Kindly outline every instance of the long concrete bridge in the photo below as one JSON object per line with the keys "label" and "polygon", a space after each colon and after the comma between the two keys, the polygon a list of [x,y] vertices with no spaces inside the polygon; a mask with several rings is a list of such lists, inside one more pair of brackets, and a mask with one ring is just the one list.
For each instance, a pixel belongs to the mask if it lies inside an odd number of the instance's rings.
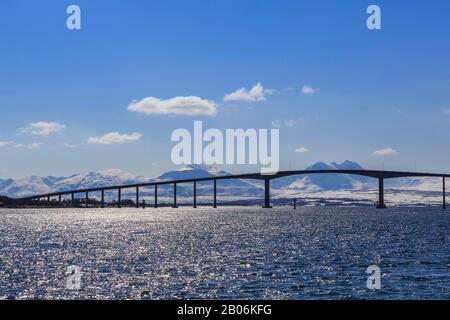
{"label": "long concrete bridge", "polygon": [[135,189],[135,201],[136,207],[139,207],[140,188],[154,187],[154,207],[158,208],[158,186],[165,185],[173,185],[173,207],[177,208],[177,184],[193,183],[193,207],[197,208],[197,183],[209,181],[213,182],[213,207],[217,209],[217,185],[221,180],[240,179],[249,179],[264,181],[264,208],[271,208],[270,193],[270,182],[275,179],[296,175],[327,174],[343,174],[363,176],[378,179],[378,197],[377,208],[382,209],[386,208],[384,196],[384,181],[388,179],[408,177],[433,177],[442,179],[443,208],[446,209],[446,198],[445,179],[450,177],[450,174],[391,171],[362,170],[301,170],[297,171],[285,171],[279,172],[273,175],[263,175],[259,173],[234,175],[216,176],[178,180],[151,181],[146,183],[142,183],[126,185],[106,186],[86,189],[74,190],[37,195],[13,200],[18,205],[32,201],[40,201],[45,198],[49,203],[51,198],[57,197],[60,204],[62,203],[62,197],[70,194],[72,203],[74,205],[75,194],[85,194],[87,206],[89,199],[89,193],[97,192],[101,192],[101,208],[105,207],[105,191],[117,190],[117,205],[120,209],[122,201],[122,190],[127,189]]}

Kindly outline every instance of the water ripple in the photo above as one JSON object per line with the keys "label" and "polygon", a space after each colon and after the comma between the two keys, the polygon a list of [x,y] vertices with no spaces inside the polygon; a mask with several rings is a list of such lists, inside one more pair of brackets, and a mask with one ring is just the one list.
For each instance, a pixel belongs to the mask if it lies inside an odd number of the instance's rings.
{"label": "water ripple", "polygon": [[[450,214],[436,209],[389,209],[381,212],[371,208],[322,208],[302,208],[296,211],[286,208],[264,210],[256,208],[192,209],[102,209],[0,210],[0,298],[9,299],[219,299],[450,299]],[[71,265],[82,267],[82,288],[78,291],[66,290],[66,268]],[[382,288],[378,291],[367,290],[366,267],[378,263],[382,272]]]}

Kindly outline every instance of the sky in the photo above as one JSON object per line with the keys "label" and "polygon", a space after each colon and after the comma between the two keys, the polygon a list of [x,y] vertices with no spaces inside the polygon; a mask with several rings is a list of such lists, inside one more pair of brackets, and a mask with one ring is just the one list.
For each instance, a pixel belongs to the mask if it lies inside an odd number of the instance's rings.
{"label": "sky", "polygon": [[[450,4],[447,0],[383,1],[216,0],[106,1],[2,0],[0,4],[0,160],[0,177],[63,175],[116,168],[152,177],[175,167],[171,160],[171,133],[178,128],[193,130],[194,120],[202,120],[205,128],[255,128],[280,128],[280,169],[302,169],[318,161],[355,161],[369,169],[404,170],[450,172]],[[381,30],[369,30],[366,25],[367,7],[376,3],[381,9]],[[66,8],[77,4],[81,9],[81,30],[68,30]],[[230,172],[254,172],[250,166],[226,166]]]}

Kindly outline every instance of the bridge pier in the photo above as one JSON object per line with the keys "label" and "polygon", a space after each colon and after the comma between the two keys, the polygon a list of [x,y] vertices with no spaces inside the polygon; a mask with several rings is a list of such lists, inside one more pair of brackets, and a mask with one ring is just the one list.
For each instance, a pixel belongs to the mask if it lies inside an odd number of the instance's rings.
{"label": "bridge pier", "polygon": [[177,203],[177,185],[175,182],[173,185],[173,204],[172,208],[178,208]]}
{"label": "bridge pier", "polygon": [[[60,206],[86,207],[98,205],[97,198],[93,197],[93,202],[89,201],[89,193],[96,193],[101,192],[101,207],[105,208],[105,191],[110,191],[118,190],[118,199],[117,204],[118,208],[122,208],[122,189],[129,189],[136,188],[136,208],[140,205],[139,200],[143,201],[144,195],[140,198],[140,189],[145,188],[149,188],[153,185],[155,189],[154,198],[154,207],[158,208],[158,185],[167,185],[170,189],[170,184],[173,184],[173,207],[177,209],[177,184],[184,183],[193,183],[193,206],[197,208],[197,183],[206,181],[213,182],[213,207],[217,209],[217,180],[228,179],[255,179],[259,181],[264,181],[264,208],[271,208],[271,201],[270,186],[271,180],[294,175],[315,174],[345,174],[358,175],[378,179],[378,200],[375,207],[382,209],[386,208],[384,193],[384,180],[389,179],[405,177],[429,177],[442,178],[442,208],[446,210],[446,179],[450,174],[442,173],[406,172],[395,171],[365,170],[297,170],[295,171],[283,171],[271,176],[266,176],[259,173],[207,177],[203,178],[193,178],[180,180],[162,181],[152,181],[144,183],[129,185],[121,185],[94,187],[87,189],[81,189],[37,195],[16,199],[9,199],[19,205],[25,205],[31,203],[38,205],[46,206],[57,205],[58,201]],[[297,206],[297,199],[293,199],[294,210]],[[84,193],[85,195],[85,206],[83,204]]]}
{"label": "bridge pier", "polygon": [[445,211],[446,207],[446,184],[445,177],[444,175],[442,182],[443,180],[443,208]]}
{"label": "bridge pier", "polygon": [[272,208],[272,206],[270,204],[270,179],[266,178],[265,180],[264,199],[264,207],[262,208]]}
{"label": "bridge pier", "polygon": [[137,186],[136,189],[136,198],[135,207],[138,208],[139,208],[139,186]]}
{"label": "bridge pier", "polygon": [[377,209],[386,209],[386,206],[384,200],[384,180],[383,178],[379,178],[379,198],[377,206]]}
{"label": "bridge pier", "polygon": [[214,193],[213,208],[217,208],[217,179],[214,179]]}
{"label": "bridge pier", "polygon": [[156,183],[154,186],[154,208],[158,208],[158,186]]}
{"label": "bridge pier", "polygon": [[101,208],[105,208],[105,196],[104,198],[105,194],[105,190],[103,188],[101,191]]}
{"label": "bridge pier", "polygon": [[193,184],[193,208],[197,208],[197,188],[196,181],[194,181]]}

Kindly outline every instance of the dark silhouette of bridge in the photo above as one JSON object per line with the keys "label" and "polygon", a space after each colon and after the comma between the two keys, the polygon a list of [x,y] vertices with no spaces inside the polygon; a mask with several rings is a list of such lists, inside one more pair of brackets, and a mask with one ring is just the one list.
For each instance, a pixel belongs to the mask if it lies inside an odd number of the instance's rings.
{"label": "dark silhouette of bridge", "polygon": [[377,208],[382,209],[386,208],[384,196],[384,181],[388,179],[408,177],[431,177],[442,178],[443,208],[446,209],[446,199],[445,180],[450,174],[427,173],[413,172],[387,171],[367,170],[301,170],[297,171],[285,171],[279,172],[273,175],[263,175],[259,173],[205,177],[180,180],[172,180],[152,181],[145,183],[98,187],[85,189],[66,191],[37,195],[12,200],[18,205],[46,199],[49,203],[51,198],[57,197],[60,204],[62,203],[62,196],[71,195],[71,203],[75,204],[75,194],[85,194],[87,207],[89,200],[89,193],[96,192],[101,192],[101,208],[105,207],[105,191],[117,190],[117,205],[120,209],[122,202],[122,190],[127,189],[135,189],[135,206],[139,207],[140,188],[154,187],[154,207],[158,208],[158,186],[167,185],[173,185],[173,207],[177,209],[177,184],[193,183],[193,207],[197,208],[197,182],[213,181],[213,207],[217,209],[217,185],[221,180],[240,179],[248,179],[264,181],[264,208],[271,208],[270,193],[270,181],[288,176],[299,175],[324,174],[343,174],[363,176],[378,179],[378,197]]}

